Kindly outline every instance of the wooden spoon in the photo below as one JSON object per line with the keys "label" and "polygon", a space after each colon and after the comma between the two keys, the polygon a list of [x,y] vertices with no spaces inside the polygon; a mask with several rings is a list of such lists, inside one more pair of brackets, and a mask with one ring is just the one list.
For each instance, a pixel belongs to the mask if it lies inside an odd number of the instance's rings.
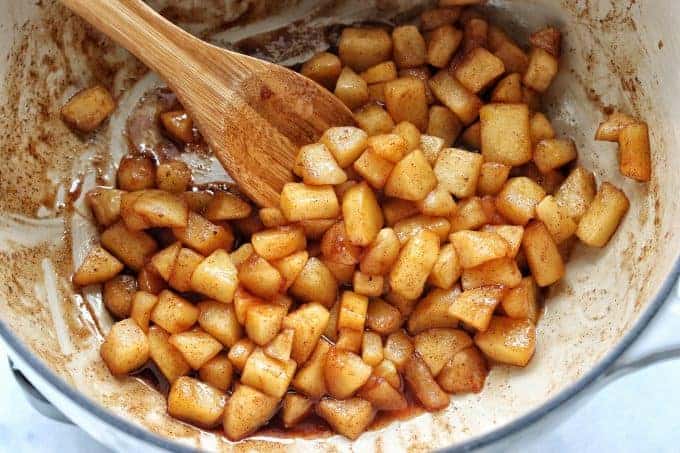
{"label": "wooden spoon", "polygon": [[282,186],[293,179],[291,171],[298,147],[316,141],[329,126],[353,124],[352,114],[345,105],[320,85],[286,68],[210,45],[189,34],[165,19],[140,0],[62,0],[63,4],[129,51],[160,75],[177,96],[222,164],[244,193],[261,206],[277,207]]}

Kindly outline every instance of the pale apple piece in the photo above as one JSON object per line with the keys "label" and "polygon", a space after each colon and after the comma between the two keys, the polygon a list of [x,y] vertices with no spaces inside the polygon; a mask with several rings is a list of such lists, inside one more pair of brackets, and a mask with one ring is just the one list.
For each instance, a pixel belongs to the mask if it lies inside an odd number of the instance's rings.
{"label": "pale apple piece", "polygon": [[199,310],[198,322],[202,329],[207,332],[221,343],[228,348],[234,345],[243,335],[243,330],[238,321],[232,304],[225,304],[217,301],[207,300],[196,305]]}
{"label": "pale apple piece", "polygon": [[239,372],[242,372],[249,357],[257,346],[249,338],[242,338],[235,343],[229,350],[228,355],[228,359]]}
{"label": "pale apple piece", "polygon": [[400,327],[402,323],[402,317],[400,312],[397,308],[381,299],[371,299],[368,305],[366,317],[366,326],[370,329],[382,335],[387,335],[397,331]]}
{"label": "pale apple piece", "polygon": [[505,288],[499,285],[493,286],[484,286],[467,290],[458,296],[449,308],[449,313],[462,321],[466,324],[480,331],[485,331],[496,308],[505,294]]}
{"label": "pale apple piece", "polygon": [[208,429],[218,425],[222,417],[226,400],[226,395],[219,390],[194,378],[183,376],[175,381],[171,387],[168,396],[167,404],[168,412],[172,417],[191,423],[200,427]]}
{"label": "pale apple piece", "polygon": [[334,397],[340,399],[345,399],[350,397],[363,385],[364,385],[370,376],[372,371],[371,367],[367,364],[357,355],[351,352],[334,348],[331,349],[326,356],[324,367],[324,376],[326,388],[329,394]]}
{"label": "pale apple piece", "polygon": [[386,340],[383,351],[384,357],[395,365],[398,370],[402,371],[411,357],[414,351],[414,347],[409,337],[402,331],[398,331],[389,335]]}
{"label": "pale apple piece", "polygon": [[292,329],[285,329],[263,348],[265,353],[270,357],[281,361],[285,361],[289,360],[292,352],[293,340],[295,331]]}
{"label": "pale apple piece", "polygon": [[324,368],[327,355],[332,346],[322,338],[318,342],[310,359],[299,369],[294,378],[291,385],[295,390],[315,399],[320,398],[327,393],[324,377]]}
{"label": "pale apple piece", "polygon": [[387,180],[384,189],[385,195],[412,201],[418,201],[424,199],[437,185],[437,179],[432,168],[423,154],[421,150],[415,150],[408,154],[395,165]]}
{"label": "pale apple piece", "polygon": [[191,283],[192,289],[211,298],[224,303],[231,303],[238,283],[238,272],[229,255],[225,250],[218,249],[202,261],[192,274]]}
{"label": "pale apple piece", "polygon": [[455,354],[473,344],[472,338],[463,330],[447,328],[433,328],[420,333],[414,337],[414,346],[416,351],[422,358],[429,368],[433,376],[437,376],[442,369]]}
{"label": "pale apple piece", "polygon": [[221,352],[203,365],[198,371],[200,379],[213,387],[226,392],[231,386],[234,376],[234,368],[232,364],[229,360],[226,352]]}
{"label": "pale apple piece", "polygon": [[439,385],[446,391],[453,394],[470,392],[477,393],[482,390],[488,371],[487,363],[484,357],[475,346],[471,346],[456,353],[442,369],[437,378]]}
{"label": "pale apple piece", "polygon": [[268,356],[258,347],[249,355],[241,374],[241,382],[274,397],[281,399],[287,390],[296,370],[297,366],[296,362],[292,360],[285,361],[279,361]]}
{"label": "pale apple piece", "polygon": [[247,311],[245,325],[245,329],[247,336],[257,344],[263,346],[267,344],[274,339],[280,330],[283,320],[286,315],[287,309],[283,306],[275,304],[258,304],[250,307]]}
{"label": "pale apple piece", "polygon": [[370,402],[360,398],[353,398],[342,400],[338,400],[330,398],[323,398],[317,405],[316,410],[317,414],[327,421],[334,431],[352,440],[358,438],[361,433],[363,433],[372,421],[375,415],[375,411]]}
{"label": "pale apple piece", "polygon": [[132,208],[135,213],[145,218],[151,227],[186,227],[188,223],[189,208],[186,202],[180,197],[174,194],[160,190],[145,190],[134,203]]}
{"label": "pale apple piece", "polygon": [[359,392],[360,397],[370,402],[375,409],[386,411],[403,410],[408,407],[408,402],[400,391],[389,383],[386,379],[372,375]]}
{"label": "pale apple piece", "polygon": [[285,329],[292,329],[295,331],[292,351],[291,356],[298,364],[304,363],[311,354],[325,329],[329,319],[329,313],[327,309],[318,303],[311,303],[301,306],[295,311],[289,313],[284,319],[282,326]]}
{"label": "pale apple piece", "polygon": [[133,371],[139,368],[147,362],[150,356],[150,351],[149,342],[144,332],[137,324],[134,320],[129,318],[118,322],[113,325],[101,347],[100,352],[102,358],[113,375],[123,375]]}
{"label": "pale apple piece", "polygon": [[230,440],[235,441],[239,440],[254,432],[269,421],[277,411],[279,403],[279,399],[268,395],[246,385],[241,384],[237,386],[231,397],[227,401],[224,411],[223,425],[225,434]]}
{"label": "pale apple piece", "polygon": [[306,246],[306,239],[304,229],[299,226],[283,226],[278,228],[263,230],[252,235],[251,239],[255,252],[263,258],[269,261],[277,260],[290,255],[296,252],[305,250]]}
{"label": "pale apple piece", "polygon": [[252,213],[252,207],[245,201],[236,195],[226,192],[216,192],[206,207],[205,216],[208,220],[215,222],[217,221],[241,219],[247,218]]}
{"label": "pale apple piece", "polygon": [[314,404],[312,400],[302,395],[290,393],[284,397],[281,410],[282,412],[282,420],[285,428],[289,428],[293,427],[305,418],[312,412]]}
{"label": "pale apple piece", "polygon": [[85,286],[104,282],[109,280],[123,270],[124,266],[119,260],[101,247],[97,245],[93,247],[85,258],[83,262],[73,276],[73,283],[80,286]]}
{"label": "pale apple piece", "polygon": [[199,314],[199,309],[188,301],[169,290],[164,290],[159,294],[157,303],[151,313],[151,320],[169,333],[174,334],[189,330],[197,321]]}
{"label": "pale apple piece", "polygon": [[309,253],[305,250],[303,250],[292,254],[278,260],[271,262],[271,263],[279,272],[283,279],[283,284],[282,291],[288,290],[293,284],[305,266],[309,257]]}
{"label": "pale apple piece", "polygon": [[197,370],[214,357],[222,350],[222,344],[207,333],[199,330],[195,330],[171,335],[168,341],[181,353],[192,368]]}
{"label": "pale apple piece", "polygon": [[459,319],[449,314],[449,309],[457,297],[461,294],[461,290],[458,285],[454,285],[451,289],[446,290],[440,289],[434,289],[424,298],[418,302],[410,316],[407,324],[409,333],[414,335],[431,328],[454,328],[459,326]]}
{"label": "pale apple piece", "polygon": [[375,239],[384,223],[383,214],[374,192],[365,182],[355,185],[345,192],[342,201],[342,209],[347,236],[352,244],[360,246],[367,246]]}
{"label": "pale apple piece", "polygon": [[506,364],[520,366],[526,366],[535,351],[536,337],[535,325],[529,320],[513,319],[496,315],[492,319],[487,330],[476,334],[474,340],[478,348],[490,359]]}
{"label": "pale apple piece", "polygon": [[413,391],[416,397],[427,410],[433,411],[442,409],[448,406],[449,402],[449,395],[443,391],[432,375],[427,365],[419,355],[414,353],[409,360],[406,361],[404,368],[404,379]]}
{"label": "pale apple piece", "polygon": [[180,352],[169,342],[170,335],[158,326],[150,326],[148,334],[150,358],[169,382],[172,383],[181,376],[188,374],[191,370],[191,367]]}
{"label": "pale apple piece", "polygon": [[426,281],[437,259],[439,252],[439,239],[437,235],[427,230],[423,230],[418,233],[409,240],[402,248],[389,276],[389,282],[393,291],[402,296],[409,299],[414,299],[420,296],[422,292]]}

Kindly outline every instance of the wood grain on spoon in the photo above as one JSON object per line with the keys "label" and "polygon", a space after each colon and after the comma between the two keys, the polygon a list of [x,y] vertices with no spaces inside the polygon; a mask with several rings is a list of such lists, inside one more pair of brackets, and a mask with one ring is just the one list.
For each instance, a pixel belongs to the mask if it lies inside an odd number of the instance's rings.
{"label": "wood grain on spoon", "polygon": [[199,40],[163,18],[140,0],[62,0],[63,4],[132,53],[161,76],[178,97],[225,168],[246,195],[261,206],[278,206],[279,194],[284,184],[292,180],[291,169],[299,146],[313,142],[330,126],[353,124],[352,114],[336,97],[316,83],[286,68],[216,47]]}

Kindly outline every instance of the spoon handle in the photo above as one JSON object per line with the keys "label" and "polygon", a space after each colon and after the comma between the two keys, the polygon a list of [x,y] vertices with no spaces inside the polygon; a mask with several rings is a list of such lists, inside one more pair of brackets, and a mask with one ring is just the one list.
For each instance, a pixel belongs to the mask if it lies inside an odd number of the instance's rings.
{"label": "spoon handle", "polygon": [[202,72],[203,68],[196,66],[196,50],[207,46],[202,41],[189,34],[160,15],[141,0],[61,0],[62,3],[97,29],[105,34],[132,53],[148,67],[163,77],[171,88],[180,88],[183,80],[191,80],[192,75]]}

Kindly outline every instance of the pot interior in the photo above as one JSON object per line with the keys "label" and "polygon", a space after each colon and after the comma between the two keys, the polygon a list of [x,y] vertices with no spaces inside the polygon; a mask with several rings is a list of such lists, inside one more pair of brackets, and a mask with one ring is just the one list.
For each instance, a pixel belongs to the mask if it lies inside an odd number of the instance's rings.
{"label": "pot interior", "polygon": [[[580,163],[594,172],[599,183],[607,180],[624,189],[632,206],[609,246],[600,250],[577,245],[565,279],[553,289],[538,327],[536,355],[527,368],[493,367],[482,394],[453,397],[449,408],[436,414],[425,413],[364,434],[353,444],[340,437],[285,439],[259,437],[235,444],[167,417],[163,395],[136,378],[113,379],[99,357],[98,349],[111,324],[96,286],[78,294],[71,288],[70,277],[97,233],[82,196],[97,184],[112,184],[117,163],[132,142],[138,147],[158,139],[158,131],[144,129],[137,137],[123,134],[129,115],[139,115],[143,127],[144,108],[159,100],[155,89],[163,84],[128,54],[74,17],[55,1],[29,2],[6,0],[0,3],[0,52],[7,64],[0,68],[0,252],[4,266],[0,267],[0,320],[59,376],[97,403],[133,422],[184,444],[217,450],[246,450],[252,448],[342,450],[424,450],[456,444],[491,431],[541,405],[591,370],[621,339],[645,311],[678,258],[680,204],[680,154],[672,151],[680,146],[676,125],[680,112],[674,95],[680,91],[677,70],[680,42],[671,17],[680,7],[670,0],[654,2],[618,1],[490,0],[488,6],[497,22],[509,25],[524,44],[529,32],[549,23],[563,31],[563,69],[549,93],[546,108],[559,135],[572,137],[578,146]],[[366,20],[387,21],[400,12],[407,16],[422,5],[404,0],[324,1],[192,1],[154,0],[149,2],[186,28],[217,43],[292,65],[327,47],[337,34],[337,25]],[[650,184],[639,184],[619,176],[615,145],[592,140],[599,121],[614,107],[648,121],[653,154],[653,178]],[[111,88],[119,104],[107,126],[94,136],[75,135],[59,120],[59,108],[74,92],[99,82]],[[199,149],[182,157],[193,165],[198,182],[230,180],[220,165]]]}

